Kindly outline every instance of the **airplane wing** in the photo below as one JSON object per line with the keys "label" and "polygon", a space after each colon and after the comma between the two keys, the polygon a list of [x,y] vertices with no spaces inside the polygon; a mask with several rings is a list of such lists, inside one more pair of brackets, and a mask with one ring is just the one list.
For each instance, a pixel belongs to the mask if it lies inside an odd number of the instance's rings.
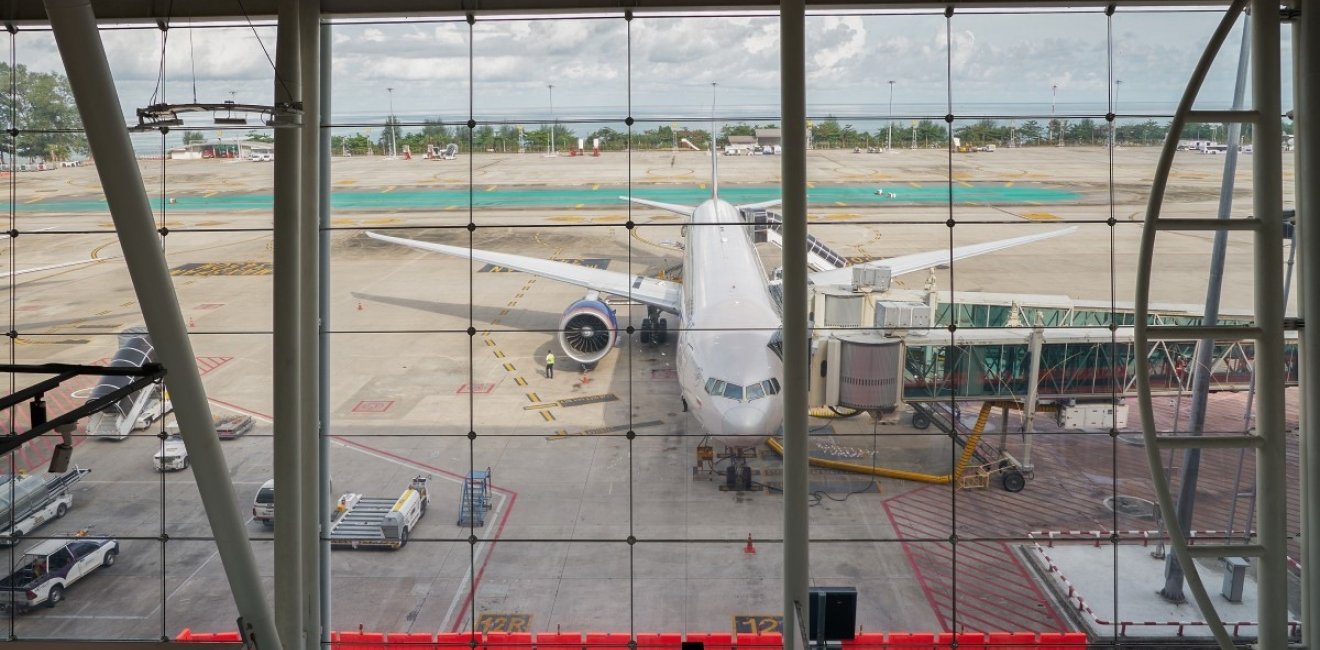
{"label": "airplane wing", "polygon": [[539,258],[459,247],[394,237],[368,232],[367,236],[380,241],[477,261],[527,273],[636,301],[678,315],[682,301],[682,285],[675,282],[599,269]]}
{"label": "airplane wing", "polygon": [[[1024,236],[971,245],[895,257],[866,263],[858,266],[877,268],[889,268],[894,276],[931,268],[954,261],[976,256],[1068,234],[1075,231],[1076,226],[1044,233]],[[819,285],[831,285],[846,284],[852,281],[852,266],[844,266],[837,269],[815,272],[808,275],[809,282]]]}
{"label": "airplane wing", "polygon": [[778,206],[782,203],[782,199],[775,199],[773,200],[748,204],[740,204],[735,207],[741,210],[762,210]]}
{"label": "airplane wing", "polygon": [[620,196],[619,199],[663,210],[684,216],[692,217],[695,211],[694,207],[684,205],[667,203],[632,197]]}

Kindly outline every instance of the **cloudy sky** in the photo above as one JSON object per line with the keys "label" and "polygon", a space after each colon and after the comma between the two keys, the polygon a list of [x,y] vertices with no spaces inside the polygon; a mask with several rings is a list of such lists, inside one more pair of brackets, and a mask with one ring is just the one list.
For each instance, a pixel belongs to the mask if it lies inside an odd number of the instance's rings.
{"label": "cloudy sky", "polygon": [[[447,21],[338,24],[333,27],[333,121],[338,124],[376,123],[391,110],[405,119],[440,118],[465,121],[470,111],[480,120],[537,121],[552,113],[561,120],[620,121],[628,115],[659,120],[709,116],[713,97],[721,119],[773,120],[778,104],[778,25],[774,16],[742,17],[638,17],[629,24],[621,18],[478,21],[475,26]],[[1020,117],[1103,113],[1115,87],[1120,114],[1169,114],[1220,13],[1121,11],[1111,19],[1098,12],[1039,14],[960,14],[948,21],[941,15],[814,16],[807,20],[809,111],[815,116],[886,117],[892,88],[894,116],[940,116],[950,109],[958,116],[1002,115]],[[126,115],[155,99],[178,103],[199,100],[269,103],[273,95],[274,30],[271,26],[193,27],[177,24],[165,44],[165,78],[160,89],[161,33],[153,28],[103,32]],[[1240,41],[1237,31],[1225,47],[1202,94],[1202,106],[1228,105]],[[62,69],[51,35],[36,30],[14,36],[18,62],[38,70]],[[1285,68],[1284,103],[1290,107],[1290,67]]]}

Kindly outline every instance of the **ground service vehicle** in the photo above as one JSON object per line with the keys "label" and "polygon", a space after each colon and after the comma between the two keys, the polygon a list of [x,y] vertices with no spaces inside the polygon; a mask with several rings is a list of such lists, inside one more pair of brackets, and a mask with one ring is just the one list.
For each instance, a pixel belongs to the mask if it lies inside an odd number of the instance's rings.
{"label": "ground service vehicle", "polygon": [[253,519],[263,524],[267,527],[273,527],[274,523],[274,479],[271,479],[262,484],[254,498],[253,509]]}
{"label": "ground service vehicle", "polygon": [[429,502],[427,484],[429,477],[417,476],[411,482],[409,487],[398,498],[382,497],[368,497],[355,493],[343,494],[338,503],[329,535],[332,547],[360,548],[365,547],[379,547],[397,549],[406,545],[411,531],[425,513]]}
{"label": "ground service vehicle", "polygon": [[53,607],[62,600],[68,587],[99,568],[112,566],[116,560],[119,549],[118,541],[108,537],[73,536],[42,541],[28,550],[17,563],[14,571],[0,581],[0,611],[25,611],[41,604]]}
{"label": "ground service vehicle", "polygon": [[176,433],[168,436],[155,454],[153,460],[155,469],[159,471],[166,471],[187,469],[189,465],[188,452],[181,435]]}
{"label": "ground service vehicle", "polygon": [[63,517],[72,506],[73,498],[69,487],[91,470],[76,467],[66,473],[57,475],[39,474],[0,475],[0,544],[9,544],[51,520]]}

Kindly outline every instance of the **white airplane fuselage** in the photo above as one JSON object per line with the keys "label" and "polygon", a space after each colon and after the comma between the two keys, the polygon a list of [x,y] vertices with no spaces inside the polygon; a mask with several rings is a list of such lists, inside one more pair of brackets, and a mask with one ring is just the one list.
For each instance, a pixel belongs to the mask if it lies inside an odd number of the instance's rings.
{"label": "white airplane fuselage", "polygon": [[681,395],[703,431],[718,443],[731,448],[756,446],[777,432],[782,423],[782,361],[768,345],[782,324],[768,287],[768,278],[750,235],[750,227],[731,203],[711,198],[697,207],[687,230],[683,283],[682,322],[677,341],[677,365]]}

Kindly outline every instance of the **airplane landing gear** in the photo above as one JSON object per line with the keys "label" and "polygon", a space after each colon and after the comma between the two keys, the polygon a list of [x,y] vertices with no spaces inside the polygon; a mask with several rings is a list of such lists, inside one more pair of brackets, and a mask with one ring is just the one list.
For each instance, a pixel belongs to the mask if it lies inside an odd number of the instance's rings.
{"label": "airplane landing gear", "polygon": [[752,469],[747,463],[747,459],[756,457],[755,448],[728,448],[724,453],[720,455],[720,459],[730,461],[725,470],[725,482],[721,489],[725,491],[752,491],[762,489],[761,485],[752,483]]}

